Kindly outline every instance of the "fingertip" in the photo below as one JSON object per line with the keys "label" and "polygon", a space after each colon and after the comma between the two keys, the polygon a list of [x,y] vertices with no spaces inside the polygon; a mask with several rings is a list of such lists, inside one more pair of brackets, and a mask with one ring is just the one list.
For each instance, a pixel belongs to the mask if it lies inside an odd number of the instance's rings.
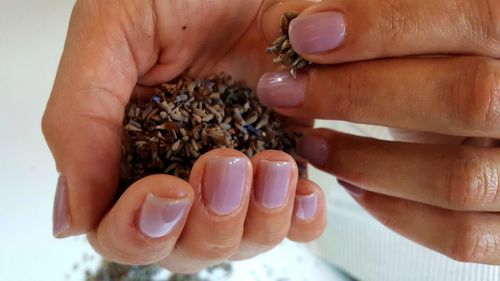
{"label": "fingertip", "polygon": [[293,157],[284,152],[275,150],[268,150],[257,153],[250,159],[254,168],[253,199],[260,208],[262,212],[269,214],[278,211],[282,211],[283,207],[287,205],[289,201],[293,200],[293,196],[297,185],[298,171],[297,164]]}
{"label": "fingertip", "polygon": [[173,249],[184,227],[194,199],[194,193],[192,187],[186,182],[178,178],[167,175],[152,175],[139,180],[130,186],[122,195],[115,205],[102,220],[97,230],[89,235],[89,239],[98,252],[108,259],[121,263],[134,264],[148,264],[157,262],[166,257]]}
{"label": "fingertip", "polygon": [[326,211],[324,199],[324,194],[319,186],[313,182],[305,179],[301,179],[298,184],[295,199],[292,221],[291,227],[287,237],[291,240],[299,242],[308,242],[320,237],[324,230],[326,225]]}
{"label": "fingertip", "polygon": [[208,152],[201,156],[195,163],[191,171],[189,182],[196,190],[196,194],[203,203],[206,210],[215,218],[223,216],[236,214],[242,215],[241,211],[247,207],[249,195],[251,190],[253,170],[250,160],[246,155],[239,151],[232,149],[216,149]]}

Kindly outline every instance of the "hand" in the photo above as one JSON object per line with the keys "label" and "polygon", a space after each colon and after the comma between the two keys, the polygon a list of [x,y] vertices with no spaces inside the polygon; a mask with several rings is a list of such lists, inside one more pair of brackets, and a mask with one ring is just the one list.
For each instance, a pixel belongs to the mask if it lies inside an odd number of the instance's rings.
{"label": "hand", "polygon": [[[359,0],[341,1],[325,0],[318,3],[312,3],[291,23],[290,38],[292,47],[306,59],[317,64],[295,79],[289,78],[286,73],[274,72],[265,74],[258,84],[258,94],[262,102],[288,116],[344,120],[418,131],[405,140],[418,136],[420,143],[392,142],[359,137],[324,129],[310,130],[299,144],[299,153],[320,169],[335,175],[360,204],[376,218],[393,230],[423,245],[457,260],[477,263],[500,264],[500,152],[495,139],[500,137],[500,63],[496,60],[500,55],[500,2],[492,0],[427,1],[397,0],[393,1],[377,0],[369,1]],[[285,96],[291,96],[292,103],[286,103]],[[273,38],[277,33],[270,32],[266,37]],[[283,9],[283,5],[275,5],[274,9]]]}
{"label": "hand", "polygon": [[257,27],[257,16],[261,7],[261,1],[113,1],[81,0],[75,4],[64,51],[52,94],[43,119],[43,131],[54,157],[60,174],[54,207],[54,236],[63,237],[87,233],[91,245],[107,259],[127,264],[146,264],[158,262],[168,269],[180,272],[194,272],[227,259],[241,259],[251,257],[272,248],[286,237],[298,241],[308,241],[319,236],[324,229],[325,215],[323,194],[315,184],[306,180],[298,180],[296,162],[289,156],[279,151],[265,151],[249,159],[239,152],[232,150],[214,150],[201,157],[194,166],[188,183],[172,176],[158,175],[147,177],[135,183],[113,204],[118,180],[121,140],[121,127],[125,107],[132,93],[140,93],[184,73],[194,77],[201,77],[224,71],[255,86],[260,75],[274,67],[264,51],[266,43]]}

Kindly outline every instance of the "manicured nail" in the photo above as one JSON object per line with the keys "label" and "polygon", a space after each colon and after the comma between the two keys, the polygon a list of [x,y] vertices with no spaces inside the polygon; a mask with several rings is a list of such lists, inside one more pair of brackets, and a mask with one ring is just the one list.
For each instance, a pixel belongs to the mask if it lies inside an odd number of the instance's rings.
{"label": "manicured nail", "polygon": [[297,150],[298,154],[306,159],[310,162],[314,164],[321,165],[325,165],[328,159],[328,145],[326,140],[319,136],[309,135],[301,137],[298,141],[297,146]]}
{"label": "manicured nail", "polygon": [[148,193],[142,207],[139,222],[139,228],[142,233],[152,238],[158,238],[169,234],[172,230],[186,214],[190,202],[186,199],[171,199],[158,197],[151,193]]}
{"label": "manicured nail", "polygon": [[226,215],[238,209],[241,205],[245,189],[245,185],[247,177],[247,172],[248,162],[245,158],[229,157],[218,157],[207,160],[203,184],[203,196],[208,209],[213,213],[217,215]]}
{"label": "manicured nail", "polygon": [[322,12],[295,18],[290,24],[289,34],[291,44],[294,50],[301,54],[312,54],[319,53],[335,49],[341,45],[345,37],[346,31],[346,26],[344,16],[339,12],[331,11],[329,12]]}
{"label": "manicured nail", "polygon": [[294,80],[288,72],[269,72],[264,74],[263,74],[258,83],[257,88],[257,95],[261,103],[269,107],[295,107],[300,105],[304,99],[306,88],[306,82],[307,78],[306,75],[300,74]]}
{"label": "manicured nail", "polygon": [[289,186],[292,174],[292,163],[288,161],[272,161],[262,160],[259,164],[256,187],[255,185],[255,198],[257,202],[265,208],[271,209],[278,208],[284,205],[288,196]]}
{"label": "manicured nail", "polygon": [[359,198],[363,196],[366,192],[366,191],[358,187],[347,182],[343,181],[339,179],[338,182],[351,196],[355,198]]}
{"label": "manicured nail", "polygon": [[305,220],[312,218],[315,214],[317,209],[318,202],[317,201],[317,195],[316,193],[312,193],[308,195],[296,195],[295,200],[294,209],[294,215],[300,219]]}
{"label": "manicured nail", "polygon": [[57,238],[62,238],[66,236],[65,233],[70,228],[71,224],[71,216],[69,210],[67,194],[67,181],[65,177],[61,174],[58,179],[53,209],[53,236]]}

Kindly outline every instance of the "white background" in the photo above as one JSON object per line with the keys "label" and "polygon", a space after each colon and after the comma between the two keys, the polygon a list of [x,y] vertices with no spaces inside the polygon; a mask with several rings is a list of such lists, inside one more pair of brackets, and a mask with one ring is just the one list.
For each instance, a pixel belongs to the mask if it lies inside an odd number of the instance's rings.
{"label": "white background", "polygon": [[[84,256],[94,255],[83,236],[59,241],[51,237],[52,202],[56,184],[57,176],[51,155],[43,139],[40,127],[41,117],[50,92],[64,42],[66,30],[73,2],[60,0],[42,1],[28,0],[22,1],[0,0],[0,226],[0,280],[12,281],[23,280],[82,280],[82,264],[75,272],[74,265],[81,262]],[[287,242],[276,250],[257,259],[237,264],[235,280],[276,280],[282,277],[287,277],[291,280],[334,280],[327,267],[307,252],[304,247]],[[264,268],[261,263],[269,263]],[[94,263],[99,259],[94,258]]]}

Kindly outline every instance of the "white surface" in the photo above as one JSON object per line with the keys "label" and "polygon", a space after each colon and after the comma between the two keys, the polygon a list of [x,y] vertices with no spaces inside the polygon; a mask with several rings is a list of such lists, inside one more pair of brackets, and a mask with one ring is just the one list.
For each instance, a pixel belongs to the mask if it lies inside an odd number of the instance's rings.
{"label": "white surface", "polygon": [[[51,233],[52,200],[56,184],[56,171],[49,151],[43,139],[40,128],[40,120],[49,95],[64,41],[67,25],[73,2],[60,0],[42,1],[29,0],[23,1],[0,0],[0,185],[0,280],[12,281],[33,280],[79,280],[84,277],[79,271],[98,260],[81,265],[74,271],[74,265],[93,253],[83,237],[60,240],[53,239]],[[277,250],[251,261],[237,263],[235,277],[231,280],[277,280],[282,277],[289,277],[289,281],[322,280],[335,280],[327,268],[314,258],[303,248],[291,243],[286,243]],[[268,263],[267,267],[259,266],[263,263]]]}

